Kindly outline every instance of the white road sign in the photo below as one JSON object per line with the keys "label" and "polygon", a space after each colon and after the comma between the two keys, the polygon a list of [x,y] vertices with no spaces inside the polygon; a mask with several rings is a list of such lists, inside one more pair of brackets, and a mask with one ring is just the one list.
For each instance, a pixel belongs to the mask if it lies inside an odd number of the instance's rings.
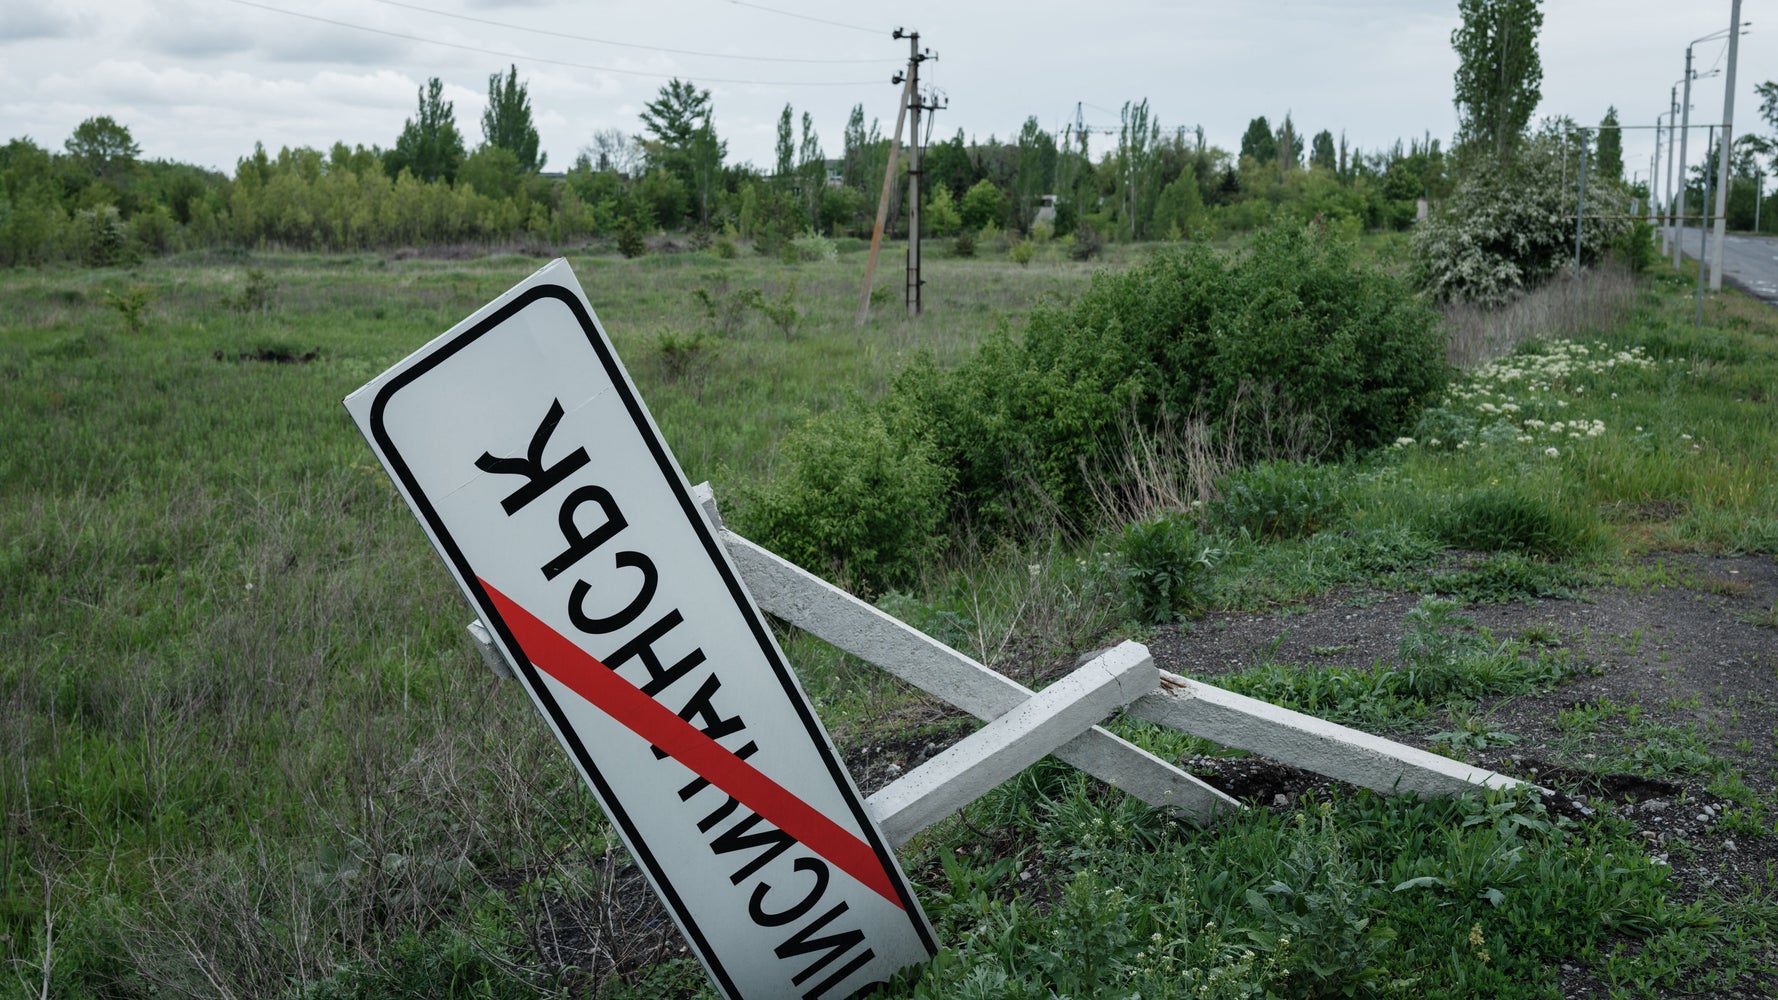
{"label": "white road sign", "polygon": [[842,998],[934,953],[933,934],[880,830],[871,819],[753,601],[744,588],[565,261],[558,259],[347,398],[345,403],[524,685],[725,996]]}

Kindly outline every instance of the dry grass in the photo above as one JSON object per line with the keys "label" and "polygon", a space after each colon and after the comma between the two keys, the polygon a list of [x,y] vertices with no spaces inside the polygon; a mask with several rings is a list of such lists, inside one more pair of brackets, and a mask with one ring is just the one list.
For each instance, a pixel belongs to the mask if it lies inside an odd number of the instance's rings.
{"label": "dry grass", "polygon": [[1478,305],[1454,303],[1442,308],[1448,334],[1446,355],[1451,364],[1464,370],[1505,355],[1520,343],[1533,338],[1553,339],[1584,335],[1621,324],[1639,299],[1635,275],[1612,265],[1584,271],[1577,282],[1570,276],[1563,276],[1505,305],[1493,308]]}
{"label": "dry grass", "polygon": [[1151,520],[1163,514],[1187,512],[1216,498],[1216,482],[1227,472],[1254,461],[1309,461],[1326,454],[1332,443],[1328,423],[1315,412],[1295,402],[1271,384],[1242,383],[1222,420],[1213,422],[1199,409],[1177,426],[1164,415],[1159,428],[1142,428],[1133,417],[1123,420],[1121,449],[1110,469],[1092,477],[1090,485],[1102,526],[1116,526]]}

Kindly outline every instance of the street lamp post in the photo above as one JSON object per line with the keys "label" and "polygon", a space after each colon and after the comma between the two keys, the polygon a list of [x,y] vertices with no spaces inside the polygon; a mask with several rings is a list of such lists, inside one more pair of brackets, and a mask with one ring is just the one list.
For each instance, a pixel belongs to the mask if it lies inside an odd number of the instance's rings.
{"label": "street lamp post", "polygon": [[1693,77],[1692,64],[1692,45],[1687,45],[1685,73],[1683,78],[1684,94],[1681,104],[1681,116],[1679,162],[1679,183],[1675,219],[1672,267],[1678,269],[1681,261],[1684,230],[1686,183],[1685,175],[1689,129],[1690,89]]}
{"label": "street lamp post", "polygon": [[1663,232],[1667,241],[1666,247],[1670,248],[1677,236],[1674,230],[1674,203],[1673,174],[1675,138],[1673,134],[1678,108],[1677,81],[1670,90],[1670,107],[1668,116],[1667,170],[1663,206]]}

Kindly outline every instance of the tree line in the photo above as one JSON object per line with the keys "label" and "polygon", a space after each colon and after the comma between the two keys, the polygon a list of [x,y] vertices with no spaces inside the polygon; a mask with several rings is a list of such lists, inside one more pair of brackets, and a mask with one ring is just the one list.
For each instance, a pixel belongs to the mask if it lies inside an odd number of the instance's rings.
{"label": "tree line", "polygon": [[[769,253],[801,233],[868,236],[891,143],[855,105],[834,151],[824,148],[811,116],[786,104],[778,122],[774,161],[765,169],[729,159],[709,91],[675,78],[640,112],[637,132],[603,129],[561,173],[547,173],[526,84],[513,67],[490,76],[480,144],[470,149],[437,77],[419,88],[416,109],[390,146],[283,147],[274,155],[260,144],[238,160],[232,175],[170,160],[144,161],[128,127],[104,115],[81,122],[59,152],[18,137],[0,147],[0,265],[37,265],[67,260],[99,265],[187,249],[230,247],[344,251],[431,244],[565,243],[620,233],[686,229],[727,232]],[[1351,229],[1408,228],[1420,199],[1447,199],[1461,169],[1430,135],[1367,152],[1325,128],[1308,135],[1286,114],[1277,128],[1263,115],[1253,118],[1234,152],[1207,144],[1202,130],[1165,126],[1145,99],[1124,104],[1116,128],[1044,130],[1034,116],[1007,138],[968,139],[961,130],[923,150],[923,230],[934,237],[988,231],[1140,241],[1249,230],[1274,220],[1321,221]],[[1515,74],[1537,69],[1533,0],[1464,0],[1479,25],[1495,9],[1518,12],[1487,32],[1461,29],[1453,44],[1487,47],[1490,57],[1466,61],[1457,79],[1461,148],[1509,158],[1536,104],[1536,86],[1499,71],[1503,61]],[[1752,214],[1752,172],[1765,139],[1737,141],[1730,221]],[[1622,176],[1615,130],[1594,131],[1596,169]],[[892,233],[903,225],[905,185],[892,185]]]}

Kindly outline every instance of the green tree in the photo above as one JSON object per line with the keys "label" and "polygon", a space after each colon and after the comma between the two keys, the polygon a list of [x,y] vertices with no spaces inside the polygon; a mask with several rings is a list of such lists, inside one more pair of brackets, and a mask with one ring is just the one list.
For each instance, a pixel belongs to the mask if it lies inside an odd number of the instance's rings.
{"label": "green tree", "polygon": [[1281,172],[1287,172],[1301,164],[1301,146],[1289,112],[1277,133],[1277,154],[1281,167]]}
{"label": "green tree", "polygon": [[869,179],[864,176],[863,166],[866,153],[867,134],[865,130],[863,105],[857,103],[850,113],[843,135],[842,156],[842,176],[844,184],[852,187],[869,188]]}
{"label": "green tree", "polygon": [[787,187],[793,183],[795,167],[795,151],[793,126],[794,114],[791,105],[787,102],[782,111],[778,122],[775,145],[775,162],[774,180],[779,187]]}
{"label": "green tree", "polygon": [[1266,117],[1262,115],[1252,119],[1241,141],[1240,156],[1252,158],[1256,163],[1263,164],[1272,162],[1277,156],[1277,143]]}
{"label": "green tree", "polygon": [[[963,132],[960,128],[951,139],[934,144],[922,150],[922,188],[948,187],[954,199],[959,198],[979,180],[983,179],[976,164],[970,155]],[[880,183],[883,163],[879,160],[875,183]]]}
{"label": "green tree", "polygon": [[459,188],[467,186],[479,194],[498,199],[510,199],[519,189],[524,172],[517,155],[509,149],[488,143],[464,159],[457,172],[455,183]]}
{"label": "green tree", "polygon": [[406,120],[394,148],[384,159],[385,167],[392,178],[405,168],[421,181],[453,180],[465,156],[464,142],[455,122],[453,103],[442,99],[442,81],[434,76],[419,90],[417,116]]}
{"label": "green tree", "polygon": [[960,210],[961,222],[964,227],[973,230],[978,230],[989,224],[1000,224],[1005,208],[1004,195],[990,180],[983,179],[970,188],[961,201]]}
{"label": "green tree", "polygon": [[647,104],[639,116],[645,130],[662,151],[675,151],[688,149],[697,130],[710,122],[713,116],[710,92],[706,90],[700,91],[690,82],[674,78],[660,89],[657,99]]}
{"label": "green tree", "polygon": [[542,169],[548,156],[539,153],[539,134],[534,126],[527,85],[518,81],[515,64],[504,78],[498,73],[489,76],[488,103],[482,117],[482,129],[485,145],[508,150],[514,155],[521,170],[526,173],[532,173]]}
{"label": "green tree", "polygon": [[798,192],[808,217],[808,224],[811,229],[819,229],[822,195],[826,178],[826,162],[813,121],[812,115],[805,110],[801,120],[801,141],[798,148],[797,179]]}
{"label": "green tree", "polygon": [[1051,192],[1055,174],[1056,151],[1053,137],[1040,128],[1037,118],[1033,116],[1026,120],[1017,139],[1018,156],[1013,191],[1019,228],[1024,231],[1029,230],[1041,205],[1043,195]]}
{"label": "green tree", "polygon": [[141,151],[127,128],[108,116],[97,116],[88,118],[79,124],[65,144],[66,150],[80,166],[94,177],[113,177],[131,167]]}
{"label": "green tree", "polygon": [[1601,122],[1594,152],[1595,159],[1590,169],[1596,170],[1599,177],[1621,182],[1623,178],[1623,164],[1621,134],[1616,107],[1611,105]]}
{"label": "green tree", "polygon": [[[690,207],[696,210],[700,221],[708,222],[711,200],[720,177],[722,160],[726,154],[726,143],[718,138],[714,128],[711,96],[708,90],[699,90],[691,82],[673,78],[639,116],[649,137],[644,142],[650,164],[669,173],[690,196]],[[662,225],[675,225],[681,220],[660,218]]]}
{"label": "green tree", "polygon": [[1458,139],[1461,146],[1477,148],[1499,158],[1515,148],[1541,98],[1542,67],[1536,44],[1543,17],[1539,0],[1458,0],[1462,23],[1450,37],[1461,62],[1454,79],[1454,101],[1459,117]]}
{"label": "green tree", "polygon": [[1332,171],[1338,171],[1338,161],[1331,131],[1324,129],[1316,134],[1311,141],[1310,154],[1310,166],[1319,167]]}
{"label": "green tree", "polygon": [[1193,170],[1184,170],[1162,190],[1155,209],[1153,230],[1155,234],[1170,240],[1185,238],[1202,222],[1203,204]]}
{"label": "green tree", "polygon": [[1150,115],[1148,103],[1145,99],[1136,103],[1126,102],[1122,109],[1117,158],[1122,167],[1115,176],[1119,201],[1126,217],[1128,239],[1137,240],[1148,238],[1154,203],[1161,189],[1158,149],[1160,126]]}
{"label": "green tree", "polygon": [[1778,138],[1778,81],[1769,81],[1756,85],[1755,91],[1761,100],[1759,112],[1768,127],[1774,130],[1773,136],[1754,137],[1758,140],[1752,144],[1754,153],[1767,156],[1771,168],[1778,169]]}

